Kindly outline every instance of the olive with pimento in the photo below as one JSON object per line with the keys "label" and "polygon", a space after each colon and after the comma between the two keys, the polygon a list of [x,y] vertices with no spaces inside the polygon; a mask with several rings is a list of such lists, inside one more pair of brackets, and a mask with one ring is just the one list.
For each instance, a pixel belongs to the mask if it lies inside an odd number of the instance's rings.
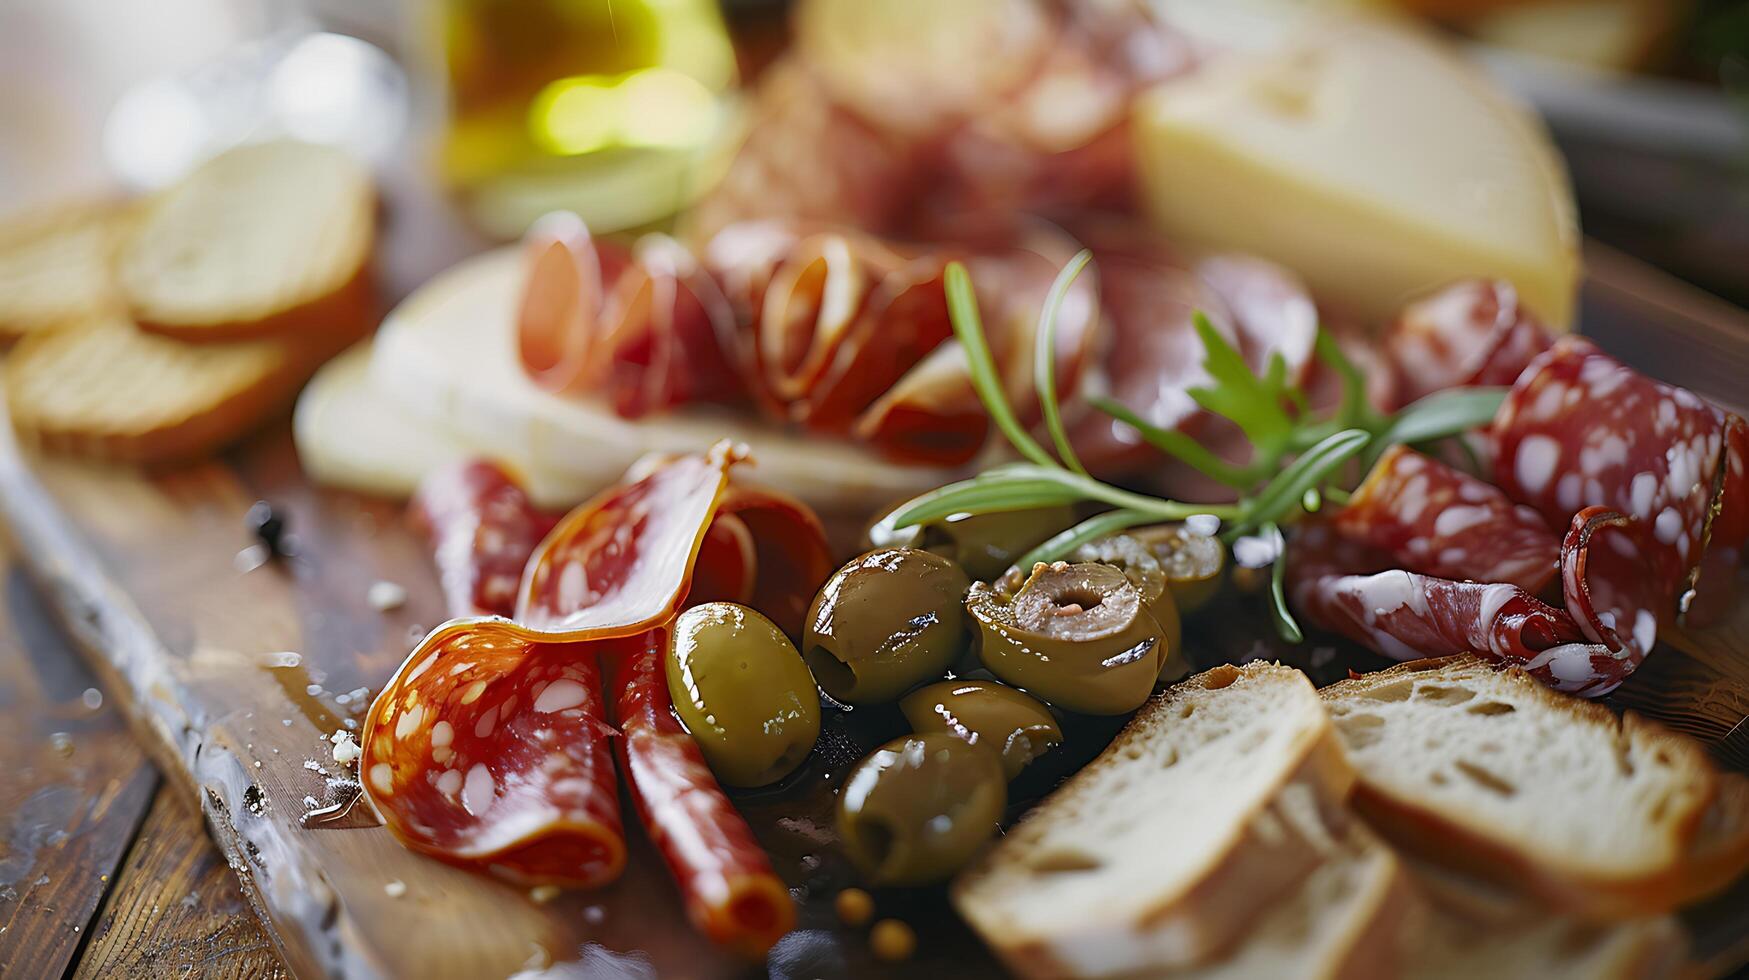
{"label": "olive with pimento", "polygon": [[819,735],[821,724],[820,704],[814,681],[792,642],[769,619],[751,608],[728,602],[710,602],[686,610],[675,620],[665,661],[666,680],[676,714],[698,744],[712,770],[723,783],[743,787],[762,786],[782,779],[806,759]]}
{"label": "olive with pimento", "polygon": [[1119,714],[1135,709],[1147,699],[1166,662],[1165,632],[1154,618],[1136,585],[1118,568],[1107,563],[1037,563],[1013,595],[994,585],[979,582],[971,588],[965,606],[977,624],[976,641],[980,661],[997,677],[1065,709],[1090,714]]}
{"label": "olive with pimento", "polygon": [[841,567],[819,591],[808,610],[802,653],[820,686],[835,699],[852,705],[893,701],[909,689],[943,674],[965,645],[964,597],[970,583],[964,571],[954,562],[933,553],[915,549],[882,549],[867,553]]}
{"label": "olive with pimento", "polygon": [[841,792],[837,812],[838,833],[849,859],[875,883],[885,885],[920,885],[944,879],[964,865],[995,832],[1006,804],[1006,778],[998,752],[988,746],[972,744],[942,731],[899,737],[879,747],[849,772]]}
{"label": "olive with pimento", "polygon": [[945,732],[970,743],[986,745],[999,751],[1007,778],[1013,780],[1029,763],[1063,742],[1062,729],[1047,707],[1025,693],[1002,684],[984,680],[950,680],[929,684],[907,695],[900,702],[901,710],[916,733]]}

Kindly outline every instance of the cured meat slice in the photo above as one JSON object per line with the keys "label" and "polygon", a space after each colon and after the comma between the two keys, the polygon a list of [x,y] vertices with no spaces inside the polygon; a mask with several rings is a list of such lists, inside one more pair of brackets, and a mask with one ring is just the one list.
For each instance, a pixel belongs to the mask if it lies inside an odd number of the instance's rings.
{"label": "cured meat slice", "polygon": [[592,639],[608,628],[616,635],[631,635],[650,629],[672,616],[687,593],[699,551],[728,487],[730,466],[746,458],[745,448],[724,440],[706,454],[672,457],[638,480],[609,488],[562,519],[527,563],[516,610],[516,622],[549,642]]}
{"label": "cured meat slice", "polygon": [[718,785],[696,742],[680,725],[673,712],[661,661],[668,641],[668,628],[659,628],[618,644],[612,674],[616,688],[616,719],[623,733],[616,746],[628,789],[648,835],[669,867],[693,925],[714,941],[751,958],[759,958],[795,924],[795,908],[787,890],[745,822]]}
{"label": "cured meat slice", "polygon": [[525,244],[527,276],[518,313],[518,352],[527,375],[541,387],[562,394],[603,393],[621,416],[636,417],[689,402],[732,403],[743,399],[742,372],[732,309],[727,298],[682,245],[664,235],[645,236],[631,254],[591,238],[579,218],[564,213],[547,216],[532,228]]}
{"label": "cured meat slice", "polygon": [[1456,581],[1395,569],[1374,571],[1389,564],[1387,555],[1341,539],[1326,522],[1316,522],[1296,535],[1288,570],[1293,604],[1315,625],[1342,634],[1392,659],[1406,660],[1471,652],[1521,668],[1551,687],[1581,696],[1602,696],[1617,687],[1640,664],[1645,652],[1628,646],[1617,651],[1593,639],[1568,612],[1549,606],[1513,584]]}
{"label": "cured meat slice", "polygon": [[521,883],[595,887],[616,879],[624,866],[625,846],[599,676],[593,655],[568,644],[549,644],[504,627],[505,620],[456,619],[436,629],[421,642],[374,701],[361,738],[360,775],[365,794],[396,838],[409,847],[452,862],[476,866]]}
{"label": "cured meat slice", "polygon": [[1645,576],[1646,559],[1641,550],[1645,537],[1635,519],[1601,507],[1589,507],[1575,514],[1562,547],[1561,577],[1566,609],[1588,638],[1637,663],[1651,650],[1656,640],[1659,618],[1657,610],[1662,587]]}
{"label": "cured meat slice", "polygon": [[1408,305],[1385,332],[1385,345],[1400,382],[1400,398],[1404,405],[1439,390],[1460,386],[1511,385],[1531,361],[1553,343],[1552,335],[1536,316],[1521,305],[1516,289],[1504,280],[1477,279],[1459,282]]}
{"label": "cured meat slice", "polygon": [[1601,506],[1637,520],[1645,564],[1643,577],[1657,586],[1658,595],[1648,600],[1660,617],[1688,603],[1707,554],[1738,555],[1749,532],[1749,482],[1743,475],[1749,440],[1743,419],[1720,410],[1687,391],[1657,382],[1624,366],[1584,339],[1564,336],[1531,363],[1513,387],[1492,425],[1498,448],[1496,483],[1511,497],[1537,508],[1552,524],[1563,525],[1584,507]]}
{"label": "cured meat slice", "polygon": [[448,610],[452,616],[508,615],[513,611],[524,566],[535,547],[556,522],[556,517],[535,509],[521,486],[496,464],[485,460],[470,460],[434,471],[422,481],[409,510],[413,522],[431,541]]}
{"label": "cured meat slice", "polygon": [[1500,489],[1401,445],[1387,449],[1349,500],[1331,519],[1334,529],[1348,539],[1387,553],[1396,567],[1440,578],[1516,585],[1530,595],[1538,594],[1555,576],[1561,553],[1560,542],[1540,515],[1529,507],[1513,504]]}

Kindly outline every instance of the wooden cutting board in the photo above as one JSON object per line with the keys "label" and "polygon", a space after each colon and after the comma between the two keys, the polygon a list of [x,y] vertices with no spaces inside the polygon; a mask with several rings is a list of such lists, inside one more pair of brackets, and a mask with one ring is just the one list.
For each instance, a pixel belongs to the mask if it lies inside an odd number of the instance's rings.
{"label": "wooden cutting board", "polygon": [[[300,976],[479,977],[551,969],[554,975],[706,978],[758,974],[760,967],[722,957],[691,932],[660,862],[634,828],[626,876],[611,888],[537,903],[526,891],[410,853],[358,814],[316,828],[303,825],[304,812],[329,797],[329,777],[341,775],[324,736],[357,718],[420,633],[443,619],[436,582],[422,543],[404,527],[399,505],[311,487],[302,477],[283,426],[217,461],[155,477],[124,469],[21,456],[9,441],[0,446],[0,517],[71,638],[126,708],[161,769],[200,804],[213,834],[286,960]],[[878,892],[879,913],[904,918],[919,932],[918,957],[901,967],[875,962],[862,931],[842,927],[832,911],[832,895],[854,879],[833,846],[830,814],[839,775],[872,745],[904,730],[897,713],[866,709],[832,717],[813,761],[783,786],[737,798],[801,906],[800,926],[763,966],[777,977],[986,974],[998,969],[934,890]],[[1600,343],[1643,369],[1742,410],[1749,395],[1749,317],[1610,252],[1592,249],[1583,322]],[[1661,719],[1707,741],[1726,765],[1749,771],[1749,602],[1732,622],[1699,635],[1672,637],[1611,700]],[[1376,657],[1330,640],[1283,648],[1248,601],[1234,598],[1192,622],[1186,645],[1198,665],[1263,656],[1302,666],[1320,682],[1381,665]],[[1688,914],[1697,957],[1715,974],[1749,963],[1749,885]],[[272,500],[287,516],[298,557],[255,566],[243,513],[257,499]],[[1072,751],[1015,788],[1024,802],[1097,751],[1117,725],[1101,721],[1071,734]],[[379,579],[406,587],[406,605],[384,613],[371,607],[366,592]]]}

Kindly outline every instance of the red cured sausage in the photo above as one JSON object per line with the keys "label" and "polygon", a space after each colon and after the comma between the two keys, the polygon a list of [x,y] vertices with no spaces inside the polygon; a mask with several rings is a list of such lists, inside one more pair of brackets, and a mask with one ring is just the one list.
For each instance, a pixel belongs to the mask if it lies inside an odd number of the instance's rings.
{"label": "red cured sausage", "polygon": [[795,909],[789,893],[747,825],[719,787],[694,739],[683,730],[673,714],[662,665],[669,630],[659,628],[620,644],[612,672],[616,693],[616,719],[624,735],[616,744],[622,772],[647,833],[669,867],[694,926],[717,943],[750,957],[760,957],[795,924]]}
{"label": "red cured sausage", "polygon": [[1734,566],[1749,531],[1749,480],[1743,477],[1749,442],[1743,419],[1715,408],[1688,391],[1663,384],[1631,370],[1580,337],[1563,337],[1531,363],[1513,387],[1494,422],[1493,431],[1499,450],[1496,481],[1508,495],[1539,510],[1551,523],[1562,526],[1584,507],[1600,506],[1636,519],[1645,568],[1640,576],[1656,584],[1657,594],[1646,601],[1660,621],[1668,622],[1696,587],[1702,566]]}
{"label": "red cured sausage", "polygon": [[514,609],[517,591],[528,556],[557,520],[534,508],[520,485],[495,463],[475,459],[436,470],[423,479],[409,509],[410,519],[431,541],[447,606],[452,616],[509,615]]}
{"label": "red cured sausage", "polygon": [[547,644],[502,627],[503,619],[457,619],[440,627],[423,640],[374,701],[361,738],[360,776],[365,793],[391,832],[406,846],[452,862],[479,866],[514,881],[595,887],[616,879],[624,866],[625,847],[598,672],[593,657],[567,644]]}
{"label": "red cured sausage", "polygon": [[[1640,664],[1645,651],[1632,648],[1615,649],[1594,640],[1568,612],[1552,607],[1512,584],[1456,581],[1399,570],[1373,571],[1390,564],[1386,555],[1340,538],[1325,522],[1313,522],[1299,533],[1290,552],[1289,580],[1293,604],[1314,624],[1341,634],[1398,661],[1471,652],[1523,669],[1551,687],[1581,696],[1600,696],[1616,688]],[[1573,558],[1576,568],[1584,568],[1583,558]]]}
{"label": "red cured sausage", "polygon": [[1516,289],[1503,280],[1477,280],[1459,282],[1410,304],[1385,331],[1385,346],[1400,381],[1399,397],[1404,405],[1433,392],[1459,386],[1511,385],[1533,359],[1552,344],[1552,336],[1536,316],[1520,304]]}
{"label": "red cured sausage", "polygon": [[1529,507],[1513,504],[1498,488],[1401,445],[1390,448],[1377,462],[1346,505],[1333,516],[1333,528],[1348,539],[1387,553],[1396,567],[1440,578],[1515,585],[1534,596],[1555,577],[1560,556],[1560,543],[1541,516]]}

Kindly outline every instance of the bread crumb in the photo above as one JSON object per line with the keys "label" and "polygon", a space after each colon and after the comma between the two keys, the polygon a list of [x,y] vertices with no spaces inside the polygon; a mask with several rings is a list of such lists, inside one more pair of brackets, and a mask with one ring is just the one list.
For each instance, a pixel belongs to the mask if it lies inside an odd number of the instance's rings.
{"label": "bread crumb", "polygon": [[384,891],[390,898],[400,898],[406,894],[407,887],[403,881],[397,879],[387,882],[384,886]]}
{"label": "bread crumb", "polygon": [[870,945],[873,953],[877,959],[892,962],[909,959],[915,953],[916,939],[914,931],[904,922],[894,919],[884,919],[874,925],[870,934]]}
{"label": "bread crumb", "polygon": [[869,893],[861,889],[852,887],[841,890],[835,898],[835,907],[838,917],[846,926],[859,927],[867,923],[872,917],[874,910],[873,900]]}
{"label": "bread crumb", "polygon": [[408,597],[407,589],[397,583],[386,580],[378,580],[371,585],[367,592],[367,600],[374,609],[380,612],[389,612],[404,605]]}

